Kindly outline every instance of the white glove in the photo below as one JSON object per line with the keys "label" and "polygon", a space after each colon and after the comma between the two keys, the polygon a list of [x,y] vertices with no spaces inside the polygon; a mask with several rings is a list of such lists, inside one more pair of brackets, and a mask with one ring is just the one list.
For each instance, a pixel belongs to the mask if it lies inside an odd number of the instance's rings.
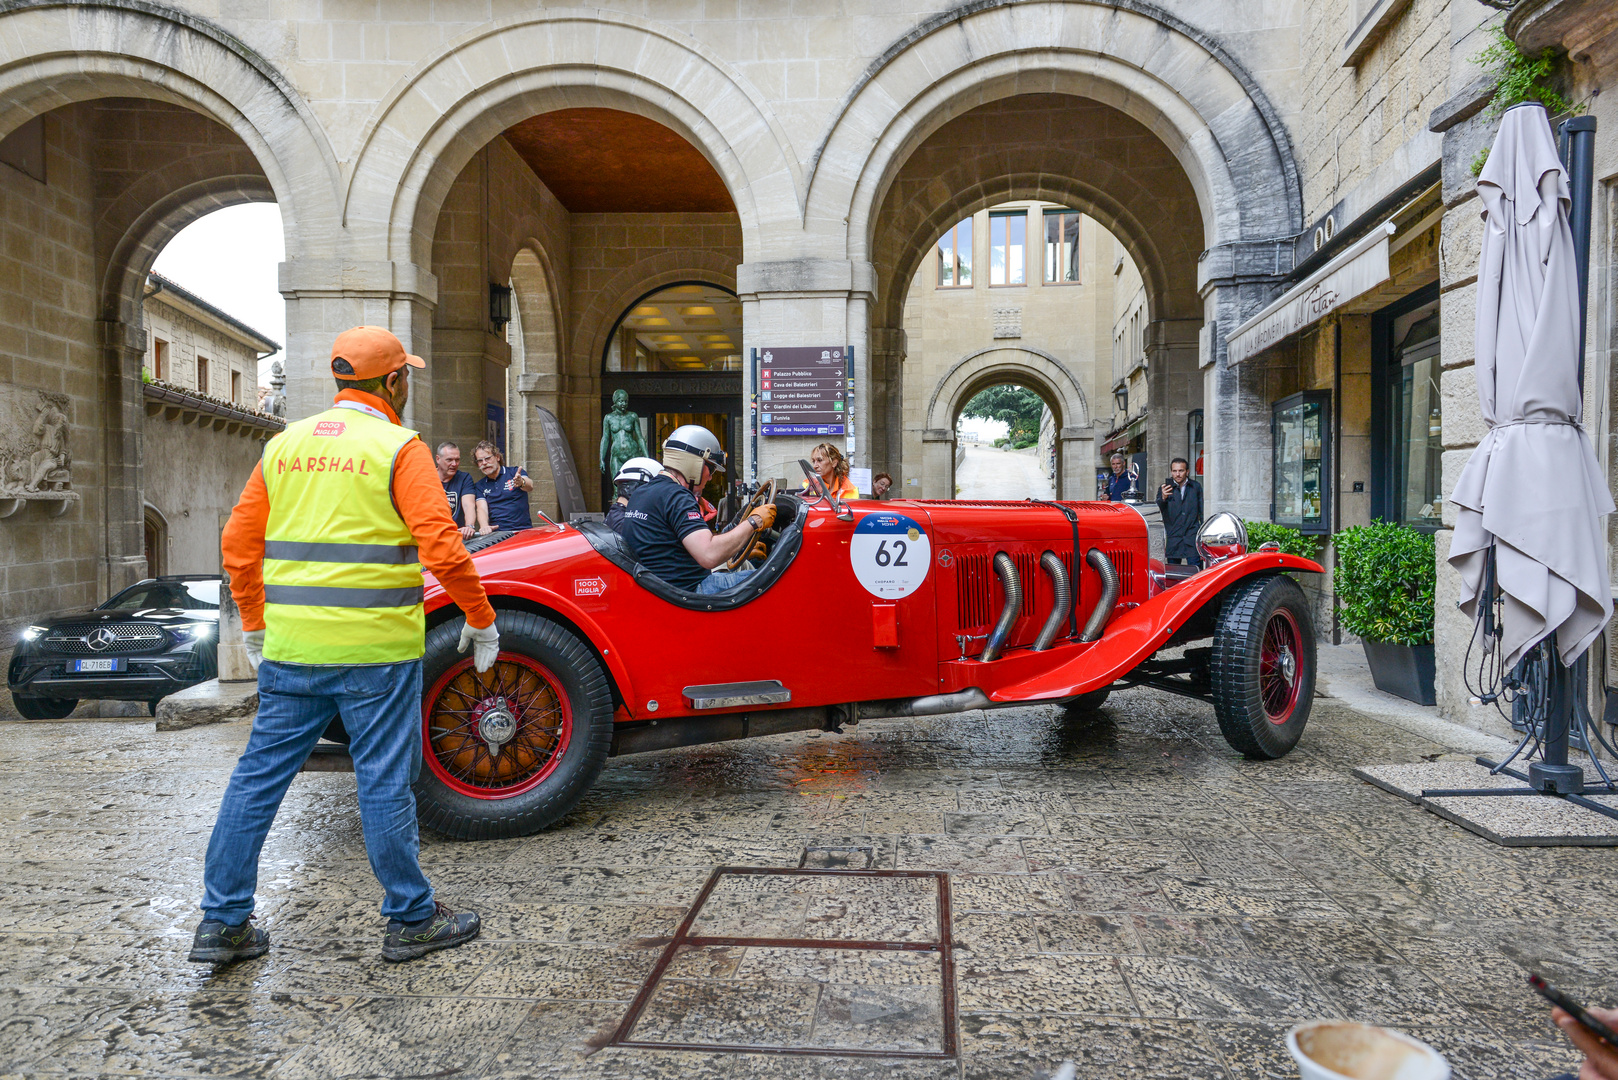
{"label": "white glove", "polygon": [[476,628],[467,623],[463,627],[457,648],[457,652],[465,652],[471,643],[473,650],[473,660],[476,671],[480,673],[488,671],[496,660],[499,650],[499,633],[494,623],[484,628]]}
{"label": "white glove", "polygon": [[264,628],[256,630],[243,632],[243,643],[251,666],[255,672],[259,669],[263,656],[263,648],[266,632]]}

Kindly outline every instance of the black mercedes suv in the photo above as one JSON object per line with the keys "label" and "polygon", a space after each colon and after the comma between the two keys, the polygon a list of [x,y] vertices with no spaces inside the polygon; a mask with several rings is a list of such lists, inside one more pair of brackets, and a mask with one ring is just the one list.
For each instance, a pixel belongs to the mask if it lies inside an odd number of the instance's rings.
{"label": "black mercedes suv", "polygon": [[173,575],[144,580],[127,588],[93,610],[60,615],[25,628],[15,646],[8,670],[8,685],[18,712],[28,719],[56,719],[68,716],[82,699],[144,700],[153,714],[160,698],[217,675],[217,626],[221,580],[219,576]]}

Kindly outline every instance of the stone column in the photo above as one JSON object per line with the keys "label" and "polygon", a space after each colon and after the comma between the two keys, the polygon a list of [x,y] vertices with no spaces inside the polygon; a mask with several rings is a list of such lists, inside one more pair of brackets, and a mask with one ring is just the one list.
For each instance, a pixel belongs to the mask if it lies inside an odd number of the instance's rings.
{"label": "stone column", "polygon": [[903,328],[872,327],[870,331],[872,424],[871,450],[867,460],[873,473],[888,472],[898,484],[902,482],[901,472],[903,425],[903,377],[902,364],[907,354],[907,338]]}
{"label": "stone column", "polygon": [[923,449],[921,498],[932,499],[953,499],[955,495],[953,484],[955,475],[954,462],[956,447],[956,434],[952,428],[923,429],[922,435]]}
{"label": "stone column", "polygon": [[1171,459],[1176,456],[1190,457],[1187,430],[1187,417],[1192,410],[1203,407],[1203,385],[1198,373],[1198,350],[1201,322],[1197,320],[1157,320],[1147,325],[1146,340],[1149,423],[1147,429],[1147,459],[1150,481],[1154,488],[1167,473]]}
{"label": "stone column", "polygon": [[1435,535],[1436,559],[1435,616],[1436,697],[1440,715],[1464,725],[1509,735],[1494,709],[1471,709],[1463,675],[1466,650],[1474,628],[1458,607],[1460,578],[1447,562],[1457,513],[1450,496],[1485,427],[1481,419],[1475,374],[1476,281],[1481,250],[1482,220],[1470,163],[1480,150],[1491,145],[1500,121],[1482,110],[1489,98],[1473,86],[1435,112],[1436,127],[1444,131],[1442,179],[1445,210],[1440,233],[1440,282],[1442,433],[1442,526]]}
{"label": "stone column", "polygon": [[1095,470],[1096,457],[1095,431],[1092,427],[1064,426],[1058,432],[1058,447],[1061,489],[1057,497],[1063,500],[1092,500],[1096,498]]}
{"label": "stone column", "polygon": [[[743,390],[744,404],[753,395],[751,350],[774,347],[841,346],[854,348],[853,441],[852,464],[865,468],[872,460],[873,425],[880,427],[886,420],[872,414],[872,358],[869,346],[869,310],[875,274],[870,263],[809,257],[800,259],[742,263],[737,268],[737,293],[743,304],[743,356],[750,362],[744,363]],[[827,440],[825,436],[759,437],[758,478],[784,476],[795,485],[802,476],[796,460],[807,457],[814,444]],[[743,440],[744,476],[752,476],[752,439]]]}
{"label": "stone column", "polygon": [[418,431],[430,428],[433,414],[432,313],[437,301],[437,280],[426,268],[405,262],[382,261],[364,262],[335,259],[302,259],[281,263],[279,289],[287,301],[287,334],[285,368],[287,375],[287,421],[303,418],[329,407],[334,389],[329,365],[332,343],[338,333],[357,325],[380,325],[397,334],[407,350],[428,359],[428,368],[411,373],[411,396],[403,421]]}
{"label": "stone column", "polygon": [[1231,242],[1205,251],[1198,261],[1198,282],[1204,305],[1204,325],[1199,336],[1199,363],[1203,372],[1205,454],[1204,501],[1208,512],[1229,511],[1246,518],[1268,519],[1271,493],[1271,389],[1266,378],[1266,364],[1255,357],[1233,369],[1228,364],[1226,344],[1231,331],[1277,296],[1292,265],[1293,249],[1289,240]]}
{"label": "stone column", "polygon": [[144,550],[144,498],[143,465],[144,399],[141,374],[145,348],[145,334],[137,307],[132,321],[102,320],[97,322],[98,341],[106,359],[103,494],[104,502],[105,554],[98,584],[101,596],[105,598],[148,575]]}

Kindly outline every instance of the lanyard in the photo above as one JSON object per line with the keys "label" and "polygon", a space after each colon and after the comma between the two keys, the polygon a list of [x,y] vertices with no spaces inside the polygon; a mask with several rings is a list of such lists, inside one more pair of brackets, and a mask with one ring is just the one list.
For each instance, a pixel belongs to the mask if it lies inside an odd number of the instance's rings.
{"label": "lanyard", "polygon": [[335,408],[348,409],[363,412],[390,423],[393,423],[382,411],[361,402],[346,400],[335,403]]}

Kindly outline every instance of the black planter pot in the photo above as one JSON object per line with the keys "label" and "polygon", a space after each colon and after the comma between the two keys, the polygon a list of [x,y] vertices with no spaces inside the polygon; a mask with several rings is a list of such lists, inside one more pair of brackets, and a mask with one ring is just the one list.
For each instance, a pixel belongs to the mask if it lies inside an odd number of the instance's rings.
{"label": "black planter pot", "polygon": [[1377,689],[1423,705],[1435,705],[1435,657],[1433,644],[1413,646],[1363,640],[1362,645]]}

